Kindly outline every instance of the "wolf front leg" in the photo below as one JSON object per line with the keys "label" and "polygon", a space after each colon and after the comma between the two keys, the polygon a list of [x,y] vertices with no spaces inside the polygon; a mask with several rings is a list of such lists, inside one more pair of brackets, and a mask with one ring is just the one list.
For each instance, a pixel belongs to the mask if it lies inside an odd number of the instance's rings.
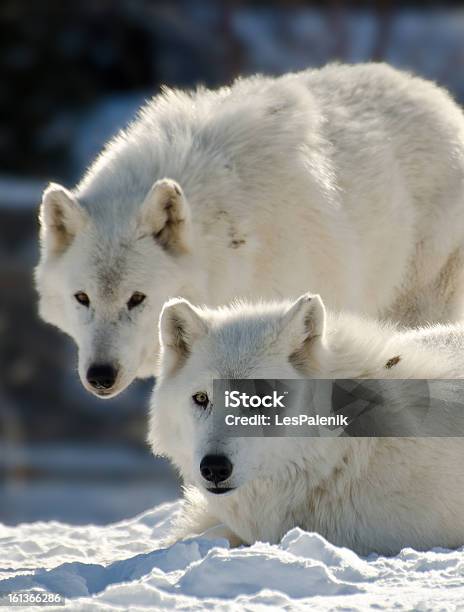
{"label": "wolf front leg", "polygon": [[175,522],[172,531],[167,538],[163,541],[163,545],[171,545],[182,540],[194,537],[200,537],[208,539],[218,539],[222,538],[228,540],[231,547],[235,547],[245,544],[237,535],[209,511],[207,499],[195,487],[190,487],[185,490],[185,498],[183,507],[179,516]]}

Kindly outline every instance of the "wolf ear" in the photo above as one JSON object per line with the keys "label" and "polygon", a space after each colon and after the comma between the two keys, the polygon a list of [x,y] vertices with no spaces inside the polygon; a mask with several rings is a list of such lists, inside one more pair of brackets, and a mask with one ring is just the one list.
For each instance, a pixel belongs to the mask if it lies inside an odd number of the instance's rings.
{"label": "wolf ear", "polygon": [[205,319],[201,317],[196,308],[190,304],[187,300],[177,298],[167,302],[164,306],[161,313],[159,323],[159,333],[160,345],[162,350],[163,358],[168,360],[167,367],[167,371],[171,372],[178,368],[183,364],[190,354],[194,342],[207,333],[208,327]]}
{"label": "wolf ear", "polygon": [[165,178],[156,182],[150,190],[141,206],[141,224],[144,230],[152,234],[154,239],[163,249],[172,254],[177,255],[188,251],[189,241],[189,208],[181,188],[174,180]]}
{"label": "wolf ear", "polygon": [[65,251],[71,243],[79,229],[85,223],[86,213],[72,194],[66,188],[54,183],[50,183],[43,193],[39,216],[41,227],[41,240],[44,247],[50,254],[58,255]]}
{"label": "wolf ear", "polygon": [[282,332],[285,336],[289,344],[289,359],[292,364],[300,368],[307,368],[312,351],[316,342],[321,342],[324,340],[326,323],[326,313],[324,305],[319,295],[314,295],[307,293],[300,297],[287,311],[284,315],[282,322]]}

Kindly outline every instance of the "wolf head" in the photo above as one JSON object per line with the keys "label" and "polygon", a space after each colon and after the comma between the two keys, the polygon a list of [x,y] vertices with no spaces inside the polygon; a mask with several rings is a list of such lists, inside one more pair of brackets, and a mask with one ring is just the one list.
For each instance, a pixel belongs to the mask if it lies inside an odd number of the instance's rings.
{"label": "wolf head", "polygon": [[[294,303],[250,305],[239,304],[234,307],[213,310],[196,308],[185,300],[174,300],[165,305],[160,318],[161,374],[153,393],[149,439],[155,452],[170,457],[180,470],[186,482],[195,485],[208,494],[230,493],[256,480],[303,468],[302,458],[309,455],[298,450],[299,445],[307,443],[301,438],[235,438],[223,435],[224,428],[218,427],[218,423],[225,422],[211,401],[213,379],[277,378],[286,379],[306,378],[324,370],[324,363],[330,357],[326,340],[326,312],[320,296],[305,294]],[[342,450],[339,444],[333,451],[330,461],[315,461],[314,478],[322,478]],[[331,441],[325,438],[322,445],[313,444],[311,453],[327,452]],[[272,441],[272,453],[268,448]]]}
{"label": "wolf head", "polygon": [[158,318],[162,305],[170,296],[183,294],[183,282],[189,275],[190,223],[188,202],[176,181],[165,179],[157,182],[132,208],[137,213],[130,215],[115,211],[113,217],[99,209],[98,198],[89,206],[85,199],[56,184],[51,184],[44,194],[40,212],[41,228],[41,259],[35,273],[40,299],[40,313],[43,319],[55,325],[75,339],[79,352],[79,375],[85,387],[100,397],[111,397],[123,390],[134,378],[154,375],[159,348],[147,332]]}

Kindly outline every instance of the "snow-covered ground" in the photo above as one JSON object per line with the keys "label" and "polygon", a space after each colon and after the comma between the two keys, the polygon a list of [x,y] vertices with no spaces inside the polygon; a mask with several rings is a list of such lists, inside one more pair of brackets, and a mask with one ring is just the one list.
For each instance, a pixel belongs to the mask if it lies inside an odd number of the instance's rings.
{"label": "snow-covered ground", "polygon": [[0,523],[11,525],[41,521],[56,521],[77,525],[87,524],[102,525],[125,519],[162,503],[177,499],[180,494],[178,479],[168,461],[153,457],[148,449],[132,448],[128,445],[57,443],[20,445],[3,441],[0,445]]}
{"label": "snow-covered ground", "polygon": [[464,602],[464,550],[452,551],[437,549],[422,554],[407,548],[395,557],[389,558],[373,555],[362,559],[349,550],[333,546],[317,534],[292,529],[277,546],[258,543],[251,547],[230,549],[224,540],[209,541],[197,538],[164,549],[160,544],[179,508],[179,502],[165,504],[131,519],[105,526],[74,526],[55,522],[22,524],[15,527],[0,526],[0,593],[30,589],[42,589],[64,595],[71,610],[179,609],[184,610],[257,610],[272,609],[363,610],[370,609],[421,610],[454,610]]}

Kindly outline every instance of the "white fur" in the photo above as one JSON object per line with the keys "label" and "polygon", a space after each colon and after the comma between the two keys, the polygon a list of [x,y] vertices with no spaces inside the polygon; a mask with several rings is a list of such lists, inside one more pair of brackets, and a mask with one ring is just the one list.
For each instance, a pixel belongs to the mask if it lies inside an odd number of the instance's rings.
{"label": "white fur", "polygon": [[[424,321],[453,321],[461,310],[462,291],[464,115],[447,93],[433,84],[381,64],[351,66],[336,65],[273,79],[255,75],[214,92],[202,89],[189,93],[167,90],[152,100],[128,129],[111,141],[73,193],[54,185],[45,193],[42,208],[42,257],[36,272],[41,316],[74,337],[79,349],[79,372],[85,385],[85,372],[92,362],[111,362],[119,367],[118,380],[110,395],[119,392],[136,377],[155,373],[158,350],[151,330],[165,300],[178,295],[213,306],[230,302],[234,297],[264,299],[295,297],[308,287],[322,295],[327,305],[413,324]],[[148,295],[142,306],[129,312],[125,304],[134,290]],[[92,303],[87,310],[72,297],[78,291],[86,291]]]}
{"label": "white fur", "polygon": [[[457,547],[464,544],[464,471],[464,442],[462,438],[248,438],[225,437],[215,405],[206,410],[194,404],[191,397],[198,392],[212,393],[212,378],[458,378],[464,376],[464,325],[435,326],[409,331],[350,315],[326,313],[318,296],[305,295],[294,303],[240,305],[216,310],[195,308],[183,300],[173,300],[164,307],[161,317],[162,372],[152,396],[149,440],[155,453],[171,458],[187,485],[185,511],[173,536],[173,540],[205,532],[207,536],[227,536],[233,544],[259,541],[277,542],[293,526],[318,532],[336,545],[347,546],[361,554],[373,552],[392,555],[405,546],[424,550],[434,546]],[[201,459],[208,454],[226,455],[233,464],[233,473],[223,486],[235,488],[232,492],[219,495],[207,491],[211,484],[202,477],[199,467]]]}

